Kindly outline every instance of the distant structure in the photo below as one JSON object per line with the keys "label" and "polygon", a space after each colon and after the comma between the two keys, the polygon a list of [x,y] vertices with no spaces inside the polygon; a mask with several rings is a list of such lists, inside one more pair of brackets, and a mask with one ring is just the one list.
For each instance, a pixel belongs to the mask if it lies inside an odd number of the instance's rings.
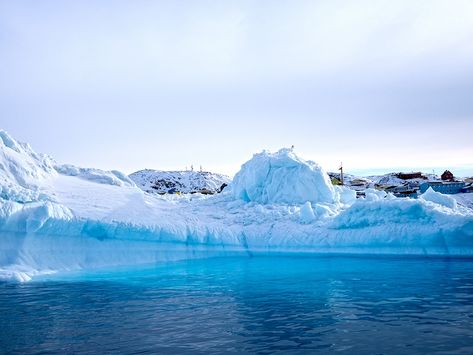
{"label": "distant structure", "polygon": [[339,170],[340,170],[340,181],[341,185],[344,185],[343,167],[342,162],[341,162]]}
{"label": "distant structure", "polygon": [[350,183],[351,186],[364,187],[367,185],[368,185],[368,183],[365,179],[359,178],[354,178]]}
{"label": "distant structure", "polygon": [[194,171],[194,168],[192,164],[191,167],[191,171]]}
{"label": "distant structure", "polygon": [[204,195],[213,195],[214,193],[214,192],[208,189],[204,188],[205,189],[202,189],[196,192]]}
{"label": "distant structure", "polygon": [[453,173],[448,170],[445,170],[443,174],[441,176],[441,180],[446,181],[455,179],[454,178],[454,177]]}
{"label": "distant structure", "polygon": [[430,186],[434,191],[439,192],[443,194],[456,194],[462,192],[465,186],[465,183],[461,181],[457,182],[432,181],[434,182],[427,182],[423,183],[419,186],[420,188],[420,192],[423,193],[427,191]]}
{"label": "distant structure", "polygon": [[417,186],[413,186],[409,184],[405,184],[407,185],[395,186],[385,190],[386,192],[390,192],[394,194],[394,196],[399,197],[417,198],[418,187]]}
{"label": "distant structure", "polygon": [[203,171],[202,166],[201,164],[200,166],[200,172],[202,172]]}
{"label": "distant structure", "polygon": [[461,191],[461,192],[466,193],[473,193],[473,183],[468,183],[470,184],[465,184],[465,186]]}
{"label": "distant structure", "polygon": [[418,179],[423,178],[423,176],[421,172],[418,172],[404,173],[401,172],[395,175],[400,179],[405,180],[420,178]]}

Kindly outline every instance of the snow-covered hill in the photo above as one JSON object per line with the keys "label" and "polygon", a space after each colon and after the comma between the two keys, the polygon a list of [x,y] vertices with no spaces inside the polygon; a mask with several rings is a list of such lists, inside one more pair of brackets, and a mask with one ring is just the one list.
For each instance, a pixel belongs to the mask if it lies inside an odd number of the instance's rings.
{"label": "snow-covered hill", "polygon": [[366,178],[373,182],[377,185],[384,186],[399,186],[403,185],[407,183],[417,186],[427,181],[438,181],[441,179],[437,176],[432,174],[422,174],[422,178],[412,178],[402,179],[398,177],[399,173],[387,173],[389,174],[367,176],[369,177]]}
{"label": "snow-covered hill", "polygon": [[180,192],[181,193],[195,193],[204,191],[208,191],[214,193],[219,192],[223,184],[229,184],[231,180],[228,176],[204,171],[200,172],[194,171],[163,171],[147,169],[130,174],[129,177],[136,185],[146,192],[151,193],[159,193],[159,194]]}

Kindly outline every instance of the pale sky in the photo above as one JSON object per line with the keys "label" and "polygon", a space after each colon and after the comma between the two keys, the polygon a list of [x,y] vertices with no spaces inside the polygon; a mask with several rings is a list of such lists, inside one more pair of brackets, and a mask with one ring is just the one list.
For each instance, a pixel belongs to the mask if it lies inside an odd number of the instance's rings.
{"label": "pale sky", "polygon": [[144,168],[165,169],[182,169],[193,164],[196,168],[232,174],[256,152],[294,145],[299,155],[318,162],[328,170],[335,170],[342,160],[347,171],[413,169],[436,169],[465,167],[473,175],[473,0],[417,1],[336,1],[276,1],[144,1],[0,0],[0,126],[18,140],[29,142],[35,150],[49,154],[60,162],[131,172]]}

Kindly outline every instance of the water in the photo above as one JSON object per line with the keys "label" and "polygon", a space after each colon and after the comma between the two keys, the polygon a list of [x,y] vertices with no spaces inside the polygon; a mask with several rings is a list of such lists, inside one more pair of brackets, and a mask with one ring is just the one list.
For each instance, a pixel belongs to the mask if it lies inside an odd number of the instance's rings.
{"label": "water", "polygon": [[301,256],[290,256],[239,258],[219,258],[181,262],[138,270],[124,270],[108,273],[76,275],[21,284],[0,283],[0,348],[2,353],[36,353],[40,352],[67,353],[220,353],[224,352],[247,353],[326,353],[330,352],[361,353],[473,353],[473,261],[457,259],[378,258]]}

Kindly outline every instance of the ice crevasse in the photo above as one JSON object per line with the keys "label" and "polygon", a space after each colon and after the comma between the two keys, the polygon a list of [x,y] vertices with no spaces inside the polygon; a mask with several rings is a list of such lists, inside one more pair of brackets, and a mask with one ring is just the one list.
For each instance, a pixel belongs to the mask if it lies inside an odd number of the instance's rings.
{"label": "ice crevasse", "polygon": [[151,263],[201,257],[280,252],[397,254],[473,256],[473,210],[458,205],[451,197],[430,190],[418,199],[401,199],[377,190],[367,190],[365,199],[356,199],[354,191],[332,185],[323,169],[315,163],[298,157],[290,148],[273,153],[264,151],[255,155],[241,167],[229,187],[221,194],[210,196],[191,195],[177,196],[158,196],[145,193],[122,173],[59,164],[47,156],[35,153],[29,145],[17,142],[4,131],[0,131],[0,278],[26,281],[36,276],[56,272]]}

